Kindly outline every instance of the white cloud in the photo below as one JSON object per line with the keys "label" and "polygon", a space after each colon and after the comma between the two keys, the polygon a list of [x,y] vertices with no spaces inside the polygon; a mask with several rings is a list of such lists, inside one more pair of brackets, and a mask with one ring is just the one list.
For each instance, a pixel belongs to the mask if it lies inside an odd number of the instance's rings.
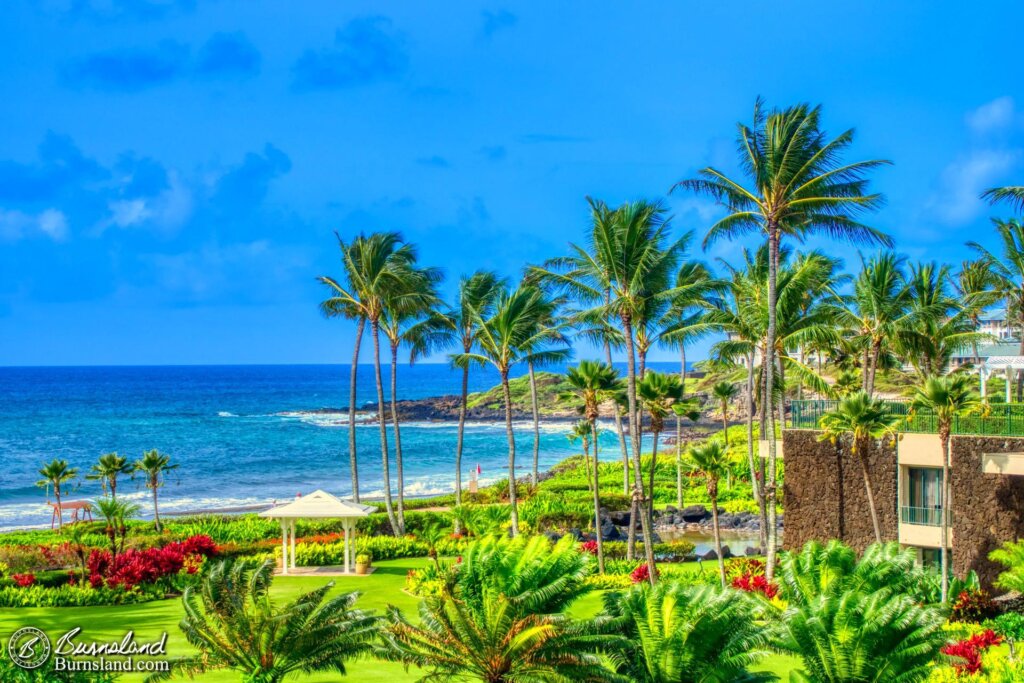
{"label": "white cloud", "polygon": [[984,104],[966,114],[965,120],[971,131],[977,134],[985,134],[1005,129],[1015,122],[1015,108],[1013,99],[1007,95]]}
{"label": "white cloud", "polygon": [[941,173],[938,192],[934,193],[928,203],[928,209],[946,224],[958,224],[966,222],[976,217],[986,204],[978,196],[1016,165],[1020,155],[1017,150],[1007,149],[977,149],[969,152],[959,159],[948,165]]}
{"label": "white cloud", "polygon": [[47,209],[38,214],[32,214],[17,210],[8,210],[0,208],[0,240],[12,242],[35,236],[45,236],[57,242],[64,241],[68,235],[68,226],[66,217],[62,211],[52,208]]}
{"label": "white cloud", "polygon": [[100,228],[100,233],[108,227],[129,228],[151,226],[162,232],[173,233],[186,222],[192,213],[193,205],[192,193],[175,171],[169,171],[168,176],[168,187],[155,196],[112,201],[108,203],[109,217]]}

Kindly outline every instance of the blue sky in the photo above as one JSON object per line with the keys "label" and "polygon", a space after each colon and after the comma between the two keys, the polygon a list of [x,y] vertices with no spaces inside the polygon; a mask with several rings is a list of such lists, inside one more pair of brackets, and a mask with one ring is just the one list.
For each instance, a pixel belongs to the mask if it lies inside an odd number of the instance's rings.
{"label": "blue sky", "polygon": [[[872,219],[910,258],[960,261],[966,239],[991,243],[990,210],[976,196],[990,185],[1024,181],[1024,93],[1018,91],[1020,4],[931,2],[516,3],[247,2],[232,0],[11,0],[0,28],[3,135],[0,139],[0,365],[348,362],[352,330],[319,317],[316,306],[323,293],[314,276],[339,271],[334,235],[392,228],[420,245],[424,262],[444,267],[451,281],[478,267],[515,275],[524,263],[556,255],[586,230],[586,194],[616,202],[638,197],[667,198],[678,230],[703,232],[719,212],[709,201],[665,194],[672,184],[708,163],[734,171],[733,126],[748,117],[757,94],[773,105],[822,103],[828,130],[857,129],[856,157],[894,160],[874,178],[889,204]],[[739,244],[720,244],[706,256],[734,258]],[[856,264],[856,250],[836,245],[834,250]]]}

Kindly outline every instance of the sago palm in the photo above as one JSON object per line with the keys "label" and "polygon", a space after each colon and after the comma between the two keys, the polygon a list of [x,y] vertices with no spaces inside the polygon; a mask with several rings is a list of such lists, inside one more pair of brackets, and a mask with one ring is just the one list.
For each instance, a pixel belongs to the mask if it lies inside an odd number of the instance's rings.
{"label": "sago palm", "polygon": [[58,524],[58,529],[63,530],[61,500],[63,489],[67,483],[72,481],[78,476],[78,469],[69,466],[66,460],[60,459],[54,459],[37,471],[42,478],[37,482],[37,486],[47,488],[52,486],[54,491]]}
{"label": "sago palm", "polygon": [[922,604],[907,583],[920,579],[920,571],[915,568],[914,551],[901,549],[895,544],[870,547],[859,562],[851,550],[834,541],[826,546],[812,543],[786,557],[779,567],[781,597],[787,605],[777,619],[781,634],[774,645],[801,660],[802,668],[791,674],[791,683],[919,683],[928,679],[947,637],[945,631],[946,615],[942,606]]}
{"label": "sago palm", "polygon": [[519,534],[515,471],[516,445],[512,422],[512,401],[509,380],[511,370],[529,356],[555,362],[566,359],[570,353],[561,334],[543,325],[553,314],[554,302],[535,286],[522,285],[513,290],[504,289],[494,302],[492,314],[486,320],[479,311],[475,313],[478,351],[460,354],[455,357],[458,363],[480,362],[492,365],[499,373],[503,394],[508,454],[509,501],[511,506],[511,529],[513,534]]}
{"label": "sago palm", "polygon": [[159,453],[156,449],[144,452],[141,458],[134,463],[134,470],[143,477],[146,488],[151,489],[154,513],[154,522],[158,532],[161,528],[158,503],[158,489],[163,486],[167,473],[178,468],[179,464],[171,464],[169,455]]}
{"label": "sago palm", "polygon": [[595,361],[583,360],[577,366],[568,368],[565,376],[573,394],[582,401],[584,415],[591,432],[591,440],[594,445],[593,474],[594,488],[595,528],[599,572],[604,573],[604,555],[600,513],[600,482],[599,437],[597,423],[601,404],[613,398],[621,389],[621,381],[616,370],[609,364]]}
{"label": "sago palm", "polygon": [[546,538],[537,536],[528,540],[522,536],[512,540],[492,538],[474,542],[464,551],[463,560],[438,596],[428,597],[420,605],[418,622],[414,622],[392,606],[377,654],[380,658],[428,669],[422,680],[453,681],[477,680],[486,683],[594,681],[619,681],[623,680],[603,665],[599,652],[619,640],[616,636],[600,634],[589,621],[574,621],[563,613],[570,604],[589,591],[584,580],[590,570],[587,558],[575,549],[573,539],[566,537],[553,547]]}
{"label": "sago palm", "polygon": [[726,583],[726,574],[722,548],[718,514],[718,484],[722,478],[728,476],[730,465],[730,460],[726,448],[719,442],[710,440],[691,450],[689,456],[692,468],[704,478],[706,490],[709,498],[712,511],[713,532],[721,583],[724,589]]}
{"label": "sago palm", "polygon": [[856,457],[860,465],[876,542],[882,543],[882,534],[871,480],[868,453],[870,441],[895,437],[897,428],[902,418],[889,409],[882,400],[871,398],[866,392],[862,391],[841,399],[836,407],[821,417],[819,426],[822,431],[821,440],[846,441],[851,454]]}
{"label": "sago palm", "polygon": [[618,672],[634,683],[750,683],[775,681],[775,674],[750,672],[751,668],[767,657],[770,651],[772,630],[761,621],[759,605],[745,593],[706,586],[692,586],[666,581],[654,587],[643,585],[624,593],[608,593],[605,597],[605,612],[610,618],[605,628],[624,637],[624,647],[611,655]]}
{"label": "sago palm", "polygon": [[[767,299],[768,317],[766,333],[768,353],[764,360],[766,367],[773,368],[776,333],[776,293],[778,257],[785,236],[801,239],[808,234],[823,233],[833,238],[862,243],[891,245],[890,237],[857,221],[860,215],[881,206],[882,196],[868,191],[868,175],[887,161],[879,160],[846,163],[844,157],[853,143],[854,135],[852,128],[831,139],[821,128],[821,109],[804,104],[766,112],[761,98],[755,102],[752,125],[738,124],[738,141],[740,162],[745,178],[740,182],[711,166],[700,170],[697,178],[681,181],[672,189],[684,189],[713,197],[727,205],[728,214],[709,229],[705,244],[751,232],[763,234],[770,254],[770,267]],[[766,489],[770,517],[773,528],[776,493],[776,436],[772,428],[768,433],[768,467]],[[769,578],[774,570],[776,546],[775,529],[770,527],[767,559]],[[772,373],[767,373],[765,396],[774,401]]]}
{"label": "sago palm", "polygon": [[130,475],[135,469],[125,456],[119,456],[115,451],[100,456],[97,462],[90,469],[90,474],[86,475],[86,479],[99,480],[104,493],[109,490],[111,498],[116,499],[117,484],[119,475]]}
{"label": "sago palm", "polygon": [[222,669],[236,670],[246,683],[277,683],[296,674],[331,673],[344,676],[347,662],[369,653],[377,637],[379,617],[353,608],[359,594],[354,592],[328,597],[334,585],[333,581],[301,595],[285,605],[275,605],[270,596],[274,564],[269,560],[259,564],[248,561],[223,561],[215,564],[205,573],[199,586],[186,588],[182,597],[184,613],[180,626],[189,644],[198,650],[198,654],[174,659],[168,672],[150,675],[146,682],[165,680],[179,673],[191,677]]}
{"label": "sago palm", "polygon": [[950,477],[951,459],[951,435],[953,423],[956,418],[975,411],[981,407],[980,397],[973,390],[971,377],[964,374],[928,377],[915,391],[912,403],[912,410],[926,412],[935,416],[943,455],[941,504],[942,508],[941,523],[941,563],[942,601],[946,601],[948,597],[949,575],[949,540],[948,533],[952,512],[952,502]]}

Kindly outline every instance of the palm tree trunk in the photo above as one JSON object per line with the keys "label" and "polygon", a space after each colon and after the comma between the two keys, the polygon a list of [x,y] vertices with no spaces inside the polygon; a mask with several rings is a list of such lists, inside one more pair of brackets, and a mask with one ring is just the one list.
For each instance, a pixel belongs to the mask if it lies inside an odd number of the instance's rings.
{"label": "palm tree trunk", "polygon": [[746,389],[747,408],[746,425],[748,466],[750,471],[750,478],[753,497],[759,508],[760,518],[760,546],[763,550],[766,546],[767,516],[755,462],[754,449],[753,429],[755,405],[754,396],[754,368],[753,351],[747,354],[748,365]]}
{"label": "palm tree trunk", "polygon": [[870,371],[867,390],[868,396],[873,396],[877,371],[881,350],[881,341],[873,342],[871,356]]}
{"label": "palm tree trunk", "polygon": [[[682,468],[681,459],[682,437],[682,417],[677,414],[675,418],[676,424],[676,452],[677,508],[681,509],[683,506]],[[683,394],[685,397],[686,367],[686,361],[685,344],[681,342],[680,347],[681,366],[680,367],[680,377],[683,389]]]}
{"label": "palm tree trunk", "polygon": [[385,417],[385,406],[380,358],[379,329],[379,324],[377,320],[371,320],[371,333],[374,350],[374,364],[378,409],[378,422],[382,461],[383,487],[386,512],[394,535],[401,536],[401,530],[393,508],[391,491],[390,468]]}
{"label": "palm tree trunk", "polygon": [[590,421],[591,430],[594,447],[593,467],[594,487],[595,525],[595,537],[597,546],[598,568],[600,573],[604,574],[604,560],[603,541],[601,527],[601,510],[599,486],[599,445],[596,418]]}
{"label": "palm tree trunk", "polygon": [[720,574],[721,586],[725,589],[726,581],[725,563],[723,555],[720,532],[717,501],[717,490],[714,494],[709,496],[711,504],[712,510],[713,533],[717,559]]}
{"label": "palm tree trunk", "polygon": [[[629,490],[629,459],[627,442],[621,416],[616,406],[614,413],[614,419],[622,457],[623,465],[623,494],[628,496]],[[604,350],[606,361],[610,367],[613,366],[610,344],[606,337],[604,340]],[[605,302],[607,306],[608,298],[606,294]]]}
{"label": "palm tree trunk", "polygon": [[158,480],[154,479],[151,483],[153,499],[155,524],[155,528],[158,532],[161,531],[161,525],[158,506]]}
{"label": "palm tree trunk", "polygon": [[876,543],[881,543],[882,539],[880,526],[877,511],[874,500],[866,451],[867,447],[867,442],[865,439],[862,443],[856,444],[864,482],[870,515],[871,517]]}
{"label": "palm tree trunk", "polygon": [[654,501],[656,469],[657,463],[658,443],[660,435],[660,431],[652,431],[653,437],[652,456],[649,471],[649,499],[647,513],[653,522]]}
{"label": "palm tree trunk", "polygon": [[[769,252],[768,314],[767,338],[765,345],[765,357],[763,365],[767,374],[765,379],[766,387],[765,401],[771,406],[774,402],[774,356],[777,328],[777,281],[779,250],[779,226],[773,222],[768,224]],[[769,582],[773,580],[775,567],[777,548],[776,500],[777,496],[776,489],[777,462],[776,441],[774,425],[774,410],[768,409],[768,469],[765,489],[768,511],[768,542],[766,550],[766,577]]]}
{"label": "palm tree trunk", "polygon": [[538,403],[536,379],[533,362],[528,360],[528,372],[530,388],[532,417],[533,425],[533,442],[531,482],[531,487],[535,489],[538,483],[539,453],[540,432],[539,425],[539,410]]}
{"label": "palm tree trunk", "polygon": [[508,467],[509,497],[511,508],[511,531],[513,536],[518,535],[518,516],[516,494],[515,461],[515,438],[512,423],[512,404],[507,369],[501,369],[501,375],[502,387],[505,405],[505,418],[508,447]]}
{"label": "palm tree trunk", "polygon": [[58,532],[62,531],[63,526],[61,502],[61,495],[59,483],[60,482],[54,481],[54,491],[56,502],[56,509],[58,521]]}
{"label": "palm tree trunk", "polygon": [[348,436],[350,467],[352,487],[352,494],[354,502],[359,503],[360,499],[357,460],[356,430],[355,426],[356,410],[357,372],[361,343],[366,321],[365,317],[360,316],[358,320],[352,362],[350,369],[350,390],[348,420]]}
{"label": "palm tree trunk", "polygon": [[[642,423],[637,410],[636,384],[637,380],[635,352],[631,317],[627,314],[622,316],[627,355],[627,395],[633,456],[634,482],[634,505],[639,513],[651,586],[657,583],[656,568],[653,551],[651,520],[646,513],[646,508],[643,504],[643,486],[641,461]],[[634,518],[631,514],[631,529],[635,527]]]}
{"label": "palm tree trunk", "polygon": [[[462,504],[461,467],[464,443],[464,434],[467,411],[469,367],[468,363],[463,367],[461,389],[455,463],[455,502],[457,506]],[[462,529],[461,520],[457,518],[455,522],[455,533],[461,533]],[[469,353],[469,348],[464,348],[465,353]]]}
{"label": "palm tree trunk", "polygon": [[590,449],[589,438],[585,437],[582,439],[584,451],[586,479],[589,492],[593,492],[594,483],[590,457]]}
{"label": "palm tree trunk", "polygon": [[729,443],[728,436],[728,424],[727,405],[727,401],[723,400],[722,405],[723,438],[724,437],[725,446],[728,447]]}
{"label": "palm tree trunk", "polygon": [[943,451],[941,518],[941,553],[940,557],[941,583],[941,594],[942,602],[947,603],[949,596],[949,526],[951,506],[950,468],[950,428],[948,424],[942,424],[940,428],[940,439]]}
{"label": "palm tree trunk", "polygon": [[398,343],[392,342],[390,346],[391,355],[390,386],[391,417],[395,441],[397,492],[397,517],[400,533],[404,535],[405,529],[404,504],[404,488],[403,455],[401,441],[400,422],[397,403],[397,369]]}
{"label": "palm tree trunk", "polygon": [[110,480],[111,499],[116,501],[116,474]]}

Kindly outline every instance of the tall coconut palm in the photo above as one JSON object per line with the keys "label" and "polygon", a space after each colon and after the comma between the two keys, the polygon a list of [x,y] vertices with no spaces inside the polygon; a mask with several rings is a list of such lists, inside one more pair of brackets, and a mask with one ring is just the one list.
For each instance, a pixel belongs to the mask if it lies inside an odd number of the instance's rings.
{"label": "tall coconut palm", "polygon": [[396,468],[397,502],[396,515],[401,535],[405,533],[404,496],[404,462],[398,406],[398,357],[400,346],[410,346],[410,364],[433,347],[433,336],[437,327],[443,335],[448,322],[434,313],[440,302],[436,288],[444,276],[437,268],[419,268],[409,267],[385,295],[383,314],[380,319],[380,327],[388,341],[390,353],[390,416],[393,430]]}
{"label": "tall coconut palm", "polygon": [[1024,209],[1024,186],[1005,186],[986,190],[980,197],[988,200],[992,203],[1006,202],[1011,204],[1012,208],[1019,211]]}
{"label": "tall coconut palm", "polygon": [[866,392],[862,391],[840,400],[836,408],[824,414],[820,420],[821,440],[848,440],[851,454],[857,457],[861,470],[876,542],[882,543],[882,535],[875,502],[868,458],[869,441],[895,436],[897,427],[902,418],[887,408],[883,401],[871,398]]}
{"label": "tall coconut palm", "polygon": [[63,530],[63,524],[61,504],[62,490],[67,483],[73,481],[78,475],[78,468],[69,467],[66,460],[60,459],[54,459],[42,467],[38,472],[42,479],[37,482],[37,486],[48,488],[52,485],[56,502],[56,508],[59,530]]}
{"label": "tall coconut palm", "polygon": [[625,648],[613,657],[617,672],[635,683],[766,683],[777,680],[774,674],[753,672],[749,670],[770,654],[772,632],[761,620],[761,607],[753,598],[740,592],[707,586],[689,586],[667,581],[655,587],[639,586],[623,593],[613,592],[604,595],[605,613],[609,618],[606,629],[624,637]]}
{"label": "tall coconut palm", "polygon": [[[377,413],[384,485],[385,508],[393,533],[400,534],[400,527],[392,502],[391,484],[386,414],[380,356],[380,322],[385,309],[385,300],[391,290],[406,291],[403,284],[415,269],[416,251],[414,246],[403,242],[401,235],[395,232],[382,232],[359,236],[348,249],[343,244],[342,255],[346,277],[344,283],[324,276],[319,279],[333,291],[333,296],[321,305],[326,310],[335,310],[344,315],[357,315],[369,322],[373,344],[374,367],[377,399]],[[350,440],[353,432],[350,404]]]}
{"label": "tall coconut palm", "polygon": [[186,639],[199,653],[172,659],[169,671],[150,675],[146,682],[167,680],[177,673],[192,677],[227,668],[238,672],[246,682],[277,683],[298,674],[327,673],[345,675],[347,662],[368,655],[377,639],[379,617],[354,608],[359,593],[353,592],[327,597],[335,583],[331,581],[316,589],[302,594],[286,605],[276,605],[270,596],[274,564],[269,560],[259,564],[249,561],[220,561],[205,572],[199,586],[186,586],[182,596],[184,612],[180,625]]}
{"label": "tall coconut palm", "polygon": [[133,464],[129,462],[127,458],[112,452],[100,456],[96,464],[91,467],[90,474],[86,475],[86,479],[99,480],[104,492],[109,491],[111,498],[116,500],[117,480],[120,475],[130,475],[134,470]]}
{"label": "tall coconut palm", "polygon": [[585,579],[590,570],[587,557],[577,551],[570,536],[552,547],[548,539],[536,535],[527,541],[524,536],[510,541],[493,537],[472,543],[463,554],[463,562],[437,595],[421,601],[418,620],[413,621],[392,606],[376,653],[379,658],[429,670],[422,680],[515,683],[521,681],[596,682],[624,680],[604,666],[599,651],[623,645],[620,635],[598,632],[591,623],[570,619],[564,612],[568,605],[590,591]]}
{"label": "tall coconut palm", "polygon": [[[998,294],[993,291],[995,282],[988,264],[982,259],[962,261],[957,275],[956,286],[956,294],[966,316],[970,320],[972,330],[977,330],[980,325],[980,317],[983,310],[998,300]],[[972,347],[974,363],[979,362],[978,343],[974,343]]]}
{"label": "tall coconut palm", "polygon": [[582,419],[574,424],[566,436],[569,442],[574,445],[578,443],[582,443],[584,460],[584,467],[588,489],[592,494],[594,485],[593,480],[593,469],[591,465],[590,452],[590,442],[592,434],[589,421]]}
{"label": "tall coconut palm", "polygon": [[[446,335],[442,324],[434,327],[434,340],[437,348],[458,347],[463,355],[468,354],[475,349],[479,332],[477,320],[489,318],[493,311],[493,305],[497,297],[506,285],[506,281],[493,272],[481,270],[461,278],[454,303],[447,312],[439,315],[448,322]],[[472,362],[459,360],[461,354],[454,354],[449,357],[461,371],[461,382],[459,412],[455,458],[455,505],[462,505],[462,484],[461,473],[465,428],[468,406],[469,373]]]}
{"label": "tall coconut palm", "polygon": [[970,377],[963,374],[928,377],[921,386],[916,388],[912,404],[913,410],[921,410],[934,414],[937,420],[938,432],[943,452],[942,484],[941,505],[942,509],[941,524],[941,586],[943,603],[947,601],[949,580],[949,541],[948,532],[952,511],[952,500],[950,482],[951,454],[951,432],[954,419],[977,410],[981,405],[980,397],[972,390]]}
{"label": "tall coconut palm", "polygon": [[648,371],[637,385],[637,397],[641,409],[649,419],[652,438],[652,451],[648,477],[647,514],[653,516],[656,471],[660,438],[665,428],[665,420],[672,415],[698,412],[696,403],[692,400],[683,406],[683,387],[678,375]]}
{"label": "tall coconut palm", "polygon": [[155,448],[143,453],[142,457],[134,463],[134,470],[143,477],[146,488],[151,489],[153,502],[155,529],[161,531],[161,524],[159,516],[158,499],[158,489],[163,486],[167,473],[178,468],[179,464],[171,464],[169,455],[159,453]]}
{"label": "tall coconut palm", "polygon": [[[726,204],[729,213],[709,229],[704,244],[750,232],[764,234],[770,255],[768,294],[767,355],[764,360],[765,367],[774,368],[778,259],[783,240],[787,236],[800,237],[819,232],[835,238],[856,242],[891,245],[891,238],[859,222],[857,216],[881,206],[882,195],[868,192],[868,174],[888,161],[879,160],[845,163],[844,156],[855,139],[852,128],[830,140],[821,127],[821,109],[804,104],[766,112],[761,98],[755,102],[752,125],[738,124],[740,161],[748,186],[711,167],[701,169],[697,178],[681,181],[674,188],[711,196]],[[776,436],[773,427],[768,433],[768,467],[766,487],[770,520],[767,560],[769,579],[774,570],[777,541],[774,525],[777,490]],[[766,396],[774,400],[773,373],[766,373]]]}
{"label": "tall coconut palm", "polygon": [[[992,288],[999,298],[1006,302],[1006,313],[1008,323],[1011,316],[1015,316],[1014,325],[1017,329],[1019,344],[1019,355],[1024,355],[1024,223],[1017,219],[1005,220],[993,220],[999,240],[999,254],[994,253],[976,242],[968,242],[967,246],[976,252],[989,268],[993,282]],[[1017,401],[1024,401],[1024,371],[1018,369],[1017,380]],[[1002,188],[1007,190],[1017,188]]]}
{"label": "tall coconut palm", "polygon": [[712,394],[719,404],[722,416],[723,432],[725,446],[727,447],[729,442],[728,435],[728,421],[730,404],[739,394],[739,387],[732,382],[724,381],[716,383],[712,388]]}
{"label": "tall coconut palm", "polygon": [[591,432],[591,439],[594,446],[594,454],[593,463],[595,531],[599,572],[604,573],[604,555],[600,511],[601,505],[599,492],[600,486],[599,436],[597,422],[600,412],[600,406],[621,391],[621,382],[616,371],[610,364],[587,360],[583,360],[575,367],[567,368],[566,381],[572,388],[572,393],[582,400],[584,415]]}
{"label": "tall coconut palm", "polygon": [[712,519],[714,539],[721,583],[723,589],[726,584],[725,564],[722,552],[721,537],[718,516],[718,485],[721,478],[728,476],[730,465],[727,449],[719,442],[710,440],[699,446],[691,449],[689,456],[693,469],[705,479],[705,484],[712,511]]}
{"label": "tall coconut palm", "polygon": [[479,362],[491,364],[499,373],[504,401],[506,430],[508,445],[508,466],[509,500],[511,507],[511,528],[513,535],[518,534],[518,516],[515,471],[516,445],[512,422],[512,402],[509,381],[510,372],[516,365],[525,361],[528,356],[548,362],[556,362],[569,358],[570,351],[560,334],[543,325],[553,314],[554,303],[537,287],[524,284],[513,290],[504,287],[494,302],[492,315],[484,320],[479,312],[475,312],[478,351],[458,354],[455,359],[460,363]]}

